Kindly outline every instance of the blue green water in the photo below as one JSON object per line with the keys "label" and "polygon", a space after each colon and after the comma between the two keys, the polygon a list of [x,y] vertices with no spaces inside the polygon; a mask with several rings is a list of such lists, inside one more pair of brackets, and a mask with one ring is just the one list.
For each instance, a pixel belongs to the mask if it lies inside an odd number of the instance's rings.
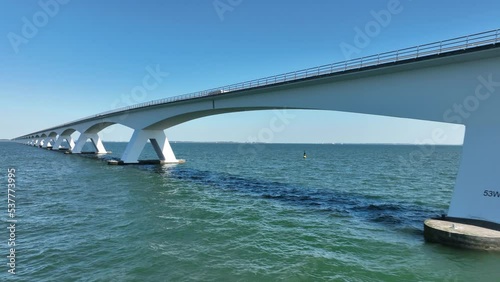
{"label": "blue green water", "polygon": [[[177,143],[171,144],[177,157],[188,160],[184,165],[111,166],[92,157],[64,154],[12,143],[0,143],[0,176],[2,204],[0,215],[3,225],[7,227],[7,168],[16,168],[17,188],[16,193],[16,277],[7,273],[8,231],[0,232],[4,257],[0,270],[0,281],[365,281],[500,281],[500,254],[461,250],[425,243],[423,239],[423,220],[447,212],[460,159],[461,147],[434,147],[431,152],[405,162],[413,152],[421,152],[422,148],[414,146],[354,145],[276,145],[203,144]],[[112,157],[119,157],[126,143],[106,143],[106,149],[113,151]],[[148,147],[142,158],[153,158],[153,150]],[[305,149],[309,158],[301,158]]]}

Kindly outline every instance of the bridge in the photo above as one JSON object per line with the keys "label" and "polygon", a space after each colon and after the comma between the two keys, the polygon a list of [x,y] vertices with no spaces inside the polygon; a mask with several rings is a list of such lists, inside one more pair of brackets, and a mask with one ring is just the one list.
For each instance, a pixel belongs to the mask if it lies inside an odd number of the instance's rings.
{"label": "bridge", "polygon": [[[452,217],[480,220],[500,224],[500,99],[494,95],[500,93],[500,66],[499,29],[457,38],[292,72],[198,92],[135,105],[98,114],[21,136],[13,140],[45,148],[60,149],[64,143],[73,154],[82,153],[83,146],[90,140],[94,145],[96,153],[107,153],[98,132],[117,123],[135,130],[121,158],[122,163],[136,163],[144,147],[149,139],[161,162],[178,163],[164,130],[188,121],[208,116],[228,113],[275,109],[299,109],[339,111],[452,123],[466,125],[466,130],[461,163],[448,215]],[[80,133],[78,140],[73,140],[71,136],[76,132]]]}

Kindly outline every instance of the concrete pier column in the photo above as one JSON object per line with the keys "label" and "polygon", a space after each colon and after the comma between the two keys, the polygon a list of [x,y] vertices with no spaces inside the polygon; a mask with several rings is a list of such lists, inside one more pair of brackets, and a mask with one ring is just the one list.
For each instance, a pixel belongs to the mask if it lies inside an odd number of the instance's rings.
{"label": "concrete pier column", "polygon": [[462,154],[462,158],[448,214],[451,217],[463,218],[487,221],[500,224],[500,124],[492,123],[484,123],[467,126],[465,136]]}
{"label": "concrete pier column", "polygon": [[429,219],[424,222],[424,238],[429,242],[463,248],[493,251],[500,251],[500,173],[500,124],[496,119],[479,116],[483,118],[472,124],[467,125],[466,129],[461,162],[449,210],[447,216]]}
{"label": "concrete pier column", "polygon": [[61,145],[64,140],[65,139],[61,137],[63,136],[59,136],[55,142],[53,146],[54,151],[55,150],[58,150],[61,146]]}
{"label": "concrete pier column", "polygon": [[58,150],[61,146],[65,139],[67,141],[69,145],[69,149],[72,150],[74,149],[75,145],[75,143],[72,137],[70,136],[59,136],[59,137],[55,143],[53,147],[53,149]]}
{"label": "concrete pier column", "polygon": [[124,163],[138,163],[138,159],[144,148],[144,147],[149,139],[155,151],[158,156],[159,160],[165,163],[179,163],[179,160],[177,160],[165,134],[163,130],[135,130],[122,156],[121,161]]}
{"label": "concrete pier column", "polygon": [[52,147],[52,139],[53,141],[52,137],[48,137],[44,139],[42,146],[42,148],[47,148]]}
{"label": "concrete pier column", "polygon": [[82,150],[84,146],[89,138],[91,140],[96,150],[97,155],[98,154],[106,154],[107,152],[104,146],[100,137],[97,133],[82,133],[77,142],[72,150],[72,153],[77,154],[83,153],[82,152]]}

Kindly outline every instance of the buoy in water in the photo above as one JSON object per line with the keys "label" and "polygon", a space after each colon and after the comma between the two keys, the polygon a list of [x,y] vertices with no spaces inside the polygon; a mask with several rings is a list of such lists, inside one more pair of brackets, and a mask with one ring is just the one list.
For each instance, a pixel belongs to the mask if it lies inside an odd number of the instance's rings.
{"label": "buoy in water", "polygon": [[307,157],[306,152],[304,150],[303,158],[306,159]]}

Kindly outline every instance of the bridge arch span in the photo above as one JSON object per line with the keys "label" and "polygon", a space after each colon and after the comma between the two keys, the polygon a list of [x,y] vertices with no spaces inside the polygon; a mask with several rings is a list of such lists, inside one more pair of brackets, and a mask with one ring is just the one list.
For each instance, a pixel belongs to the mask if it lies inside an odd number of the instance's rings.
{"label": "bridge arch span", "polygon": [[106,119],[96,120],[87,122],[74,127],[70,129],[66,129],[62,135],[70,135],[75,132],[79,132],[80,134],[77,141],[71,149],[72,153],[81,153],[83,148],[86,143],[90,140],[93,145],[97,154],[106,154],[107,152],[102,141],[102,139],[99,133],[109,127],[113,125],[122,125],[129,128],[126,124],[122,124],[119,118],[108,118]]}
{"label": "bridge arch span", "polygon": [[63,130],[60,134],[60,136],[69,136],[73,134],[73,133],[77,131],[78,130],[71,128],[70,128]]}
{"label": "bridge arch span", "polygon": [[81,131],[84,133],[89,134],[96,134],[110,126],[111,126],[118,123],[116,122],[111,122],[103,121],[105,122],[100,121],[98,122],[93,124],[88,127],[87,129]]}
{"label": "bridge arch span", "polygon": [[179,125],[183,123],[198,119],[211,116],[224,114],[242,112],[252,111],[273,110],[277,110],[281,108],[271,107],[250,108],[238,107],[234,107],[236,108],[219,109],[205,110],[193,112],[188,112],[166,117],[161,117],[164,118],[153,122],[152,124],[148,125],[143,129],[148,130],[164,130],[169,128],[175,126]]}
{"label": "bridge arch span", "polygon": [[72,150],[74,148],[75,144],[74,139],[73,141],[72,134],[78,131],[72,128],[61,128],[55,131],[59,134],[57,134],[57,138],[54,143],[55,144],[51,147],[55,150],[63,149],[62,146],[65,141],[66,141],[68,145],[68,149]]}

